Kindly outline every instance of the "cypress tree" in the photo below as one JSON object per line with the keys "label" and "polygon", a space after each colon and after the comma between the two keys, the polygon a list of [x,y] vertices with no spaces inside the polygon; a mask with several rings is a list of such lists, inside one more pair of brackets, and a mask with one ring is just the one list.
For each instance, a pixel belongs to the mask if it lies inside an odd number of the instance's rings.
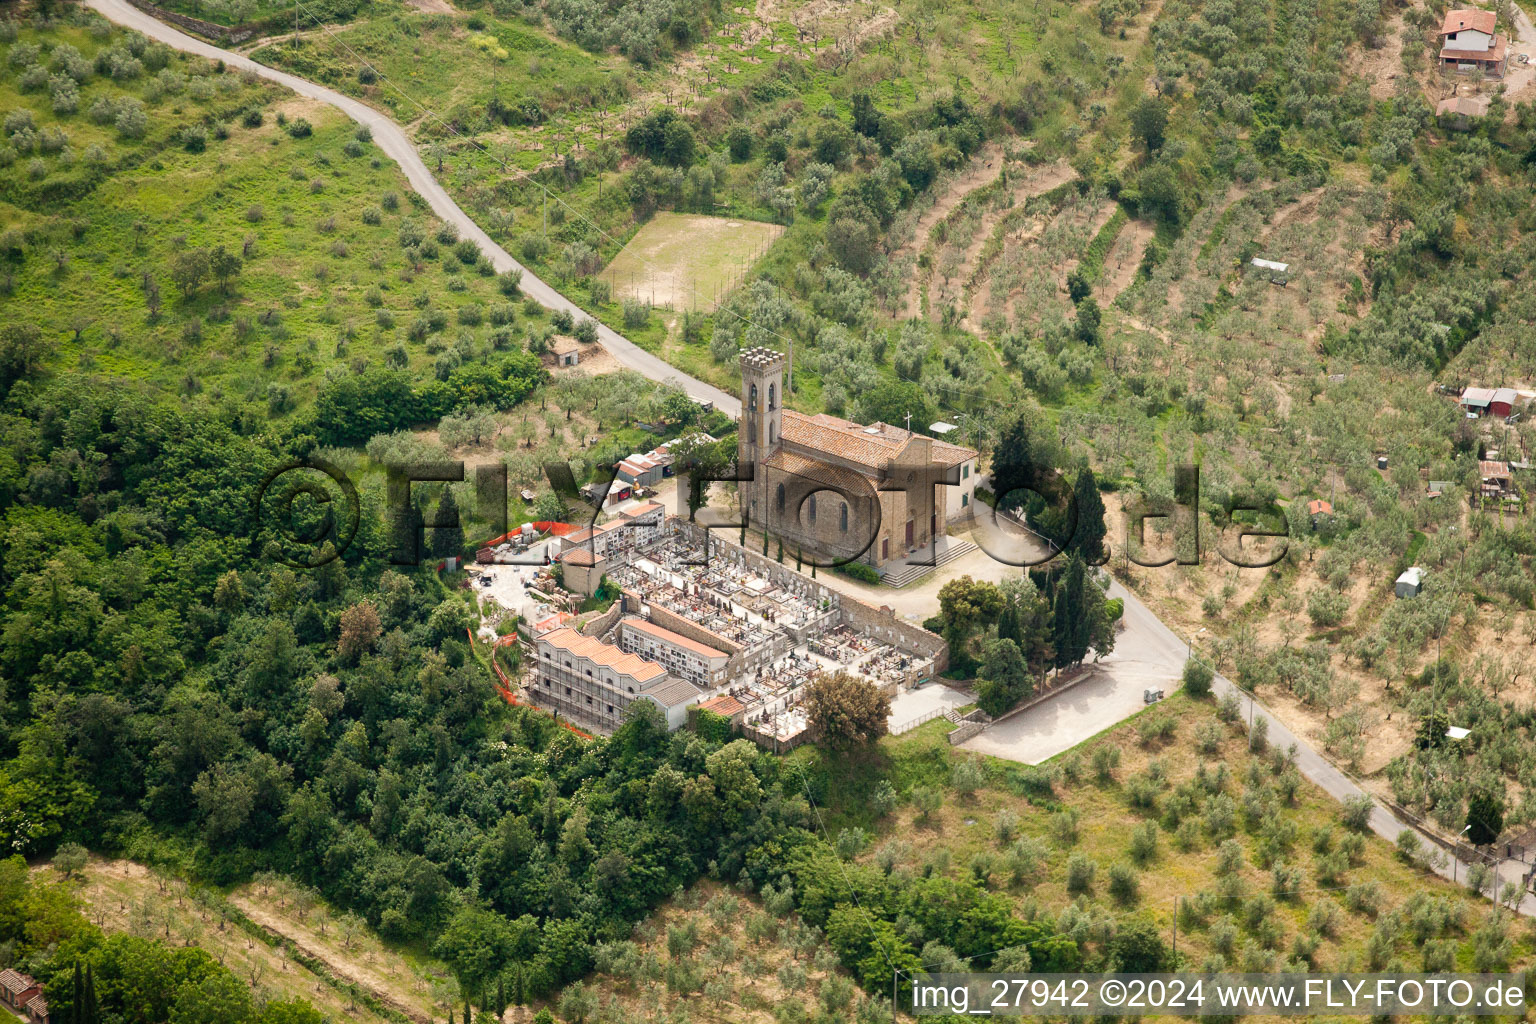
{"label": "cypress tree", "polygon": [[1055,664],[1059,668],[1082,663],[1088,651],[1090,628],[1086,603],[1086,571],[1081,558],[1074,554],[1057,588],[1052,631],[1056,651]]}
{"label": "cypress tree", "polygon": [[464,547],[464,534],[460,520],[459,511],[452,488],[445,486],[434,517],[431,550],[436,557],[449,557],[459,555]]}
{"label": "cypress tree", "polygon": [[86,968],[85,982],[86,1002],[86,1013],[83,1024],[100,1024],[100,1011],[95,986],[92,966],[88,964]]}
{"label": "cypress tree", "polygon": [[1075,481],[1074,490],[1077,517],[1076,526],[1068,550],[1079,555],[1089,564],[1102,564],[1106,559],[1104,540],[1107,534],[1105,519],[1105,507],[1091,467],[1085,465]]}
{"label": "cypress tree", "polygon": [[84,1000],[84,993],[83,978],[80,964],[78,960],[74,963],[72,983],[71,1018],[71,1024],[83,1024]]}

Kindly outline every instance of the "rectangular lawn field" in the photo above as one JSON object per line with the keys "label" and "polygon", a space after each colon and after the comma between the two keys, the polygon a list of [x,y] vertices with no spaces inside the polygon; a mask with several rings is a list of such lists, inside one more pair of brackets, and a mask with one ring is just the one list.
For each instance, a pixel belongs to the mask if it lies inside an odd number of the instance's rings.
{"label": "rectangular lawn field", "polygon": [[730,218],[662,212],[641,227],[601,275],[611,283],[615,297],[636,299],[670,309],[711,311],[785,229],[780,225]]}

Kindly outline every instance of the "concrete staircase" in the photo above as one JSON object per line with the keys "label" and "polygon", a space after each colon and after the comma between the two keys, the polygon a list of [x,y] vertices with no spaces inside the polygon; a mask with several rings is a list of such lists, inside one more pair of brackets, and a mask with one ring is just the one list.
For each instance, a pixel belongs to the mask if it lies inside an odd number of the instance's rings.
{"label": "concrete staircase", "polygon": [[900,588],[908,585],[917,580],[925,577],[936,569],[976,549],[974,542],[950,537],[940,548],[935,556],[933,565],[903,563],[888,569],[881,575],[881,585],[893,588]]}

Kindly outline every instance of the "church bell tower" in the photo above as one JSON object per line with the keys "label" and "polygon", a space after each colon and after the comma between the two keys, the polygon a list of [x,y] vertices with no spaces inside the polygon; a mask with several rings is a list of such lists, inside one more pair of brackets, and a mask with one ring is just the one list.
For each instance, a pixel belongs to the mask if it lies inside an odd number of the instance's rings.
{"label": "church bell tower", "polygon": [[738,467],[753,467],[754,479],[748,486],[748,512],[754,523],[763,521],[767,508],[766,498],[767,478],[761,463],[778,449],[781,442],[784,357],[781,353],[764,347],[746,349],[740,356],[743,408],[742,419],[738,429]]}

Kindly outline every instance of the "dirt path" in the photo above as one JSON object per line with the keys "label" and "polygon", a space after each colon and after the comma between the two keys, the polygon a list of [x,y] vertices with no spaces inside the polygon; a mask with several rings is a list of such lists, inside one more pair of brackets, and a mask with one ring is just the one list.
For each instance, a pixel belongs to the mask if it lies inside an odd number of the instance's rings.
{"label": "dirt path", "polygon": [[340,938],[323,937],[306,925],[274,912],[244,895],[232,895],[229,901],[256,924],[271,934],[289,942],[306,956],[320,962],[331,975],[356,984],[369,992],[383,1004],[423,1024],[432,1024],[434,1007],[430,1000],[408,994],[404,989],[403,978],[387,976],[379,970],[360,964],[342,948]]}
{"label": "dirt path", "polygon": [[965,249],[957,279],[961,282],[962,326],[969,331],[985,314],[985,304],[980,301],[982,277],[987,268],[979,265],[982,253],[1011,212],[1029,199],[1047,192],[1072,179],[1076,172],[1064,160],[1031,170],[1010,187],[1011,202],[994,205],[984,211],[970,241]]}
{"label": "dirt path", "polygon": [[1105,275],[1099,287],[1101,304],[1107,305],[1115,300],[1134,280],[1147,246],[1154,236],[1155,229],[1149,222],[1138,220],[1129,220],[1106,259],[1104,267]]}
{"label": "dirt path", "polygon": [[1517,54],[1526,54],[1536,61],[1536,26],[1530,16],[1520,4],[1512,4],[1515,34],[1509,48],[1509,70],[1504,81],[1506,88],[1506,97],[1510,105],[1508,120],[1514,121],[1516,115],[1515,104],[1536,97],[1536,63],[1519,64]]}
{"label": "dirt path", "polygon": [[[982,147],[965,170],[949,182],[944,192],[918,219],[912,240],[890,253],[892,263],[905,256],[915,255],[924,249],[934,228],[960,205],[966,196],[975,190],[989,185],[999,177],[1003,168],[1003,158],[1000,148],[994,143],[989,142]],[[921,308],[921,294],[929,273],[914,273],[900,316],[904,318],[919,315]]]}
{"label": "dirt path", "polygon": [[[251,988],[257,999],[306,999],[330,1021],[350,1021],[354,1024],[385,1024],[386,1019],[363,1004],[356,1004],[342,987],[312,971],[291,956],[286,946],[267,944],[236,923],[222,899],[210,890],[194,891],[180,878],[158,875],[135,861],[91,858],[74,883],[88,919],[103,931],[153,937],[172,946],[201,948]],[[36,872],[53,875],[48,867],[37,867]]]}

